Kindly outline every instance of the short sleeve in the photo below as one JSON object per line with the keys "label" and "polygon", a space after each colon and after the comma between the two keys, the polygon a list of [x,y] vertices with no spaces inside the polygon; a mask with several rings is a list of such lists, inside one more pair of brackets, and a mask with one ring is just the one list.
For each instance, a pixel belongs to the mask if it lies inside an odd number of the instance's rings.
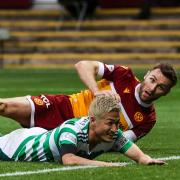
{"label": "short sleeve", "polygon": [[76,146],[77,146],[77,133],[73,126],[68,124],[64,126],[60,131],[59,144],[60,146],[66,144],[72,144]]}

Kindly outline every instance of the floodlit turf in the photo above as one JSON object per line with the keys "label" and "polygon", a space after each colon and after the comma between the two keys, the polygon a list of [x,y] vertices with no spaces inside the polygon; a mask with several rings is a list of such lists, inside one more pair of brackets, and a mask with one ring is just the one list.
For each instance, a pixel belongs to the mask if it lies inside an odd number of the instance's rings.
{"label": "floodlit turf", "polygon": [[[61,179],[65,180],[74,179],[83,180],[90,179],[94,180],[125,179],[140,180],[147,179],[160,180],[158,179],[179,180],[180,176],[180,160],[175,160],[167,161],[169,165],[161,166],[146,166],[138,165],[117,153],[109,153],[96,158],[99,160],[119,162],[122,161],[133,163],[124,167],[95,168],[52,172],[18,176],[13,176],[13,179],[33,179],[37,178],[42,179]],[[63,93],[70,94],[84,88],[75,71],[69,70],[0,70],[0,97],[5,97],[22,96],[30,94],[33,95],[37,95],[41,93],[50,93],[54,94]],[[162,98],[156,102],[157,116],[158,121],[153,130],[145,137],[137,143],[143,151],[155,157],[161,157],[180,156],[180,82],[177,85],[168,96]],[[0,162],[0,179],[12,179],[12,177],[1,177],[1,175],[7,173],[22,172],[35,171],[45,169],[61,168],[64,166],[54,163],[46,163]],[[6,118],[0,117],[0,133],[7,133],[16,128],[21,127],[16,123]],[[135,70],[137,76],[141,79],[145,71],[141,70]],[[178,76],[179,80],[180,75],[179,71]]]}

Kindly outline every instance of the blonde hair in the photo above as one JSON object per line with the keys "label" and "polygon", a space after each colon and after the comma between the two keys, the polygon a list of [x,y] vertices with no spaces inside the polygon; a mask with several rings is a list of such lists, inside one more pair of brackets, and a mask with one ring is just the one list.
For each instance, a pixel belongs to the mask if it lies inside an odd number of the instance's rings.
{"label": "blonde hair", "polygon": [[120,106],[118,101],[112,96],[102,95],[100,95],[95,98],[94,99],[91,104],[89,108],[89,116],[92,117],[99,118],[105,115],[105,113],[108,113],[114,111],[120,111]]}

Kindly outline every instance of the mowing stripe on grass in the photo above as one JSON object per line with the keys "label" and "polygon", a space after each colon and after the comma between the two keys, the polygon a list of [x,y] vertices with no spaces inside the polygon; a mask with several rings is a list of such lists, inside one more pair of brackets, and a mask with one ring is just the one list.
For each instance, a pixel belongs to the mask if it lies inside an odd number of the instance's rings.
{"label": "mowing stripe on grass", "polygon": [[[55,168],[49,169],[45,169],[33,171],[21,171],[12,173],[8,173],[0,174],[0,177],[18,176],[21,176],[35,174],[42,174],[51,172],[64,171],[74,170],[81,169],[96,168],[98,168],[98,166],[65,166],[67,167]],[[157,158],[160,160],[176,160],[180,159],[180,156],[171,156],[169,157],[165,157]],[[117,166],[125,166],[133,163],[129,163],[123,162],[122,163],[118,163]]]}
{"label": "mowing stripe on grass", "polygon": [[[36,91],[46,92],[51,91],[51,92],[55,91],[59,91],[60,93],[63,92],[78,92],[82,90],[82,88],[60,88],[56,87],[58,88],[38,88],[40,89],[34,88],[20,88],[22,89],[16,88],[10,88],[9,87],[8,92],[38,92]],[[0,92],[7,92],[7,88],[0,88]]]}

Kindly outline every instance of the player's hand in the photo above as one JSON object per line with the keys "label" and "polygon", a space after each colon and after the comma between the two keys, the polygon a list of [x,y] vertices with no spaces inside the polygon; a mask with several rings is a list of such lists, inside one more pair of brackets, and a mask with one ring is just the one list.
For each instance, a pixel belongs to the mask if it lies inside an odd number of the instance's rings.
{"label": "player's hand", "polygon": [[140,164],[149,165],[162,165],[166,164],[166,162],[162,160],[156,159],[154,159],[147,155],[145,155],[141,157],[139,162]]}
{"label": "player's hand", "polygon": [[151,159],[151,161],[147,164],[150,165],[161,165],[168,164],[166,162],[161,160],[155,159]]}
{"label": "player's hand", "polygon": [[100,95],[104,95],[102,94],[109,96],[113,96],[119,103],[121,100],[121,99],[119,95],[119,94],[116,93],[111,91],[112,90],[102,90],[100,91],[96,91],[94,94],[95,97]]}

